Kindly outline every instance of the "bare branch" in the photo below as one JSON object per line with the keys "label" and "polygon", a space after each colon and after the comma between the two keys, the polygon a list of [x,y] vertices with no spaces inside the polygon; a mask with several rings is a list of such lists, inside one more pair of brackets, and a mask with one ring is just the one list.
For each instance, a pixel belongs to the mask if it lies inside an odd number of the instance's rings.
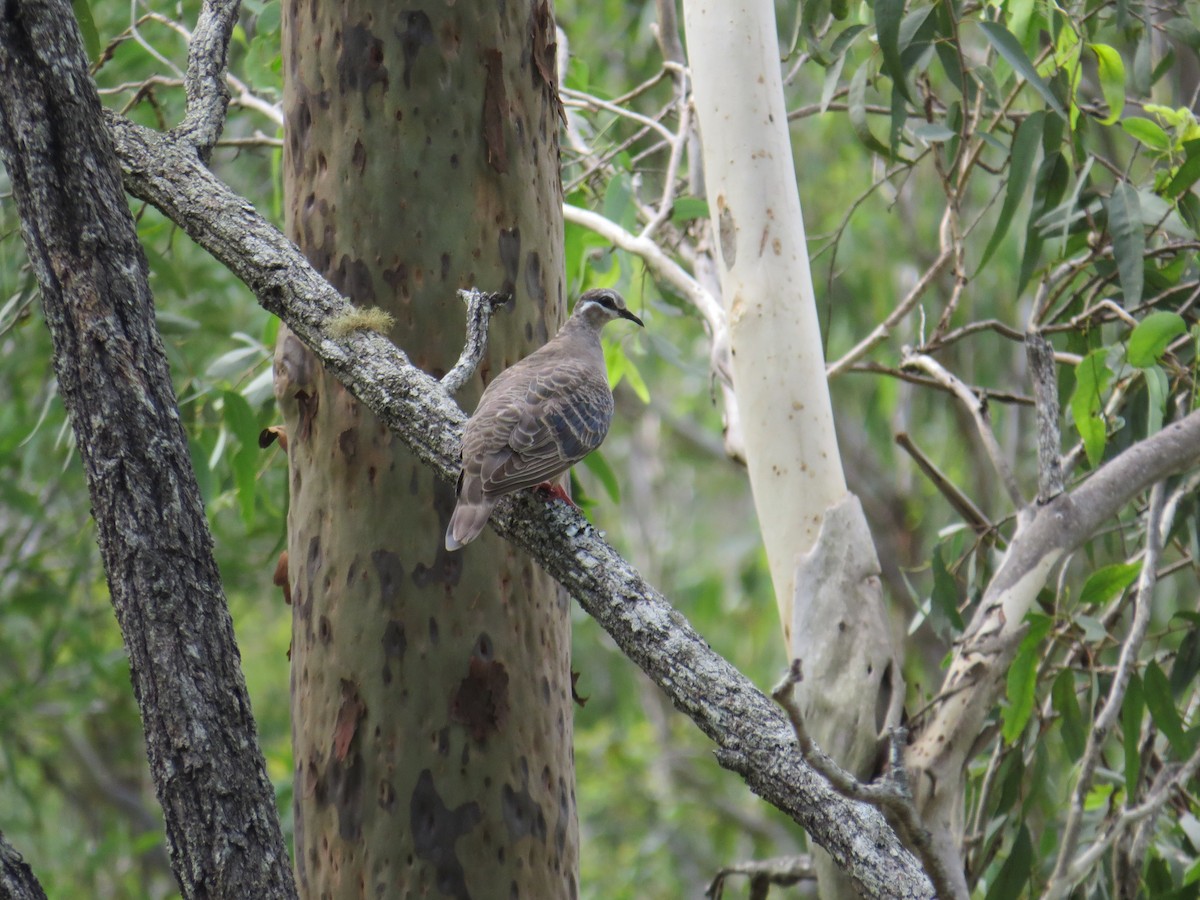
{"label": "bare branch", "polygon": [[791,886],[805,880],[814,882],[817,878],[817,872],[811,857],[807,855],[799,855],[738,863],[722,868],[717,874],[704,894],[713,900],[723,900],[725,881],[732,875],[748,875],[751,885],[751,896],[765,896],[769,885],[784,886]]}
{"label": "bare branch", "polygon": [[889,736],[891,769],[882,781],[868,784],[858,781],[821,750],[809,734],[793,690],[802,679],[801,660],[795,659],[782,679],[772,690],[772,697],[786,712],[797,738],[798,748],[806,763],[826,779],[836,792],[847,798],[866,803],[878,809],[892,821],[907,845],[914,850],[932,881],[937,898],[965,900],[968,895],[965,883],[951,876],[939,855],[935,852],[928,832],[922,824],[913,803],[903,764],[903,745],[908,733],[902,728],[892,729]]}
{"label": "bare branch", "polygon": [[503,293],[485,293],[475,289],[458,291],[459,295],[467,305],[466,328],[466,338],[463,350],[458,361],[441,380],[442,387],[450,394],[456,394],[475,372],[487,350],[489,322],[494,312],[513,301],[512,295]]}
{"label": "bare branch", "polygon": [[46,894],[29,866],[22,857],[7,841],[0,831],[0,896],[10,900],[46,900]]}
{"label": "bare branch", "polygon": [[[1044,897],[1057,898],[1064,896],[1075,885],[1070,873],[1081,830],[1085,804],[1105,740],[1117,721],[1130,679],[1133,674],[1150,619],[1152,594],[1157,575],[1157,566],[1165,534],[1171,523],[1163,518],[1165,490],[1163,483],[1158,481],[1152,489],[1145,527],[1146,545],[1135,598],[1134,616],[1127,636],[1122,645],[1117,667],[1106,700],[1089,733],[1077,780],[1071,798],[1067,821],[1061,840],[1056,864]],[[1132,786],[1127,784],[1127,791],[1132,791]]]}
{"label": "bare branch", "polygon": [[902,364],[923,370],[952,391],[970,412],[975,422],[978,433],[994,469],[1001,478],[1010,499],[1016,509],[1022,508],[1025,504],[1019,488],[991,427],[985,404],[973,390],[928,355],[907,353]]}
{"label": "bare branch", "polygon": [[1046,503],[1063,492],[1063,478],[1061,462],[1061,435],[1059,427],[1059,415],[1057,372],[1053,348],[1041,333],[1031,330],[1026,336],[1026,350],[1030,373],[1033,382],[1038,424],[1038,459],[1039,485],[1037,501],[1041,505]]}
{"label": "bare branch", "polygon": [[240,0],[205,0],[189,45],[189,59],[185,82],[188,108],[184,118],[174,132],[192,145],[202,160],[207,160],[222,131],[230,95],[226,81],[226,55],[230,38],[238,15]]}
{"label": "bare branch", "polygon": [[984,534],[992,530],[993,526],[987,517],[969,497],[943,473],[937,465],[915,444],[907,433],[902,432],[895,435],[895,443],[907,452],[919,468],[956,511],[977,534]]}
{"label": "bare branch", "polygon": [[944,268],[955,257],[951,249],[946,249],[938,256],[904,298],[889,315],[853,348],[836,361],[828,365],[826,369],[827,375],[830,379],[842,373],[890,335],[892,331],[913,308]]}

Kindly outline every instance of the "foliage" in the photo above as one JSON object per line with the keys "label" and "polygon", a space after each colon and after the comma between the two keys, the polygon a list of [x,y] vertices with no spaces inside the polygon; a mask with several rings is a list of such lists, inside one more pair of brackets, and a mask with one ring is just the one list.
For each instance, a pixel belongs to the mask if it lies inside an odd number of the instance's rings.
{"label": "foliage", "polygon": [[[1193,72],[1200,36],[1191,11],[1120,2],[869,3],[817,0],[780,10],[781,50],[799,177],[820,293],[846,472],[873,525],[897,621],[906,628],[910,711],[922,709],[940,682],[939,664],[963,628],[1015,527],[1012,506],[961,409],[908,362],[927,355],[989,399],[992,424],[1026,492],[1036,483],[1036,433],[1021,336],[1037,328],[1056,346],[1066,458],[1076,479],[1196,404],[1200,139]],[[81,475],[47,364],[51,352],[8,203],[0,255],[0,335],[6,376],[0,384],[0,752],[0,828],[28,856],[52,896],[169,896],[172,892],[116,627],[108,610]],[[569,290],[616,285],[651,327],[606,347],[620,408],[602,460],[576,471],[595,521],[731,661],[763,686],[782,668],[782,647],[744,475],[724,456],[705,331],[686,296],[651,273],[647,262],[572,222],[566,233]],[[233,609],[265,752],[288,821],[291,771],[286,699],[289,614],[271,580],[283,536],[286,487],[279,451],[258,449],[257,433],[274,422],[269,371],[275,327],[244,289],[152,210],[135,206],[169,354]],[[976,894],[997,898],[1047,886],[1060,849],[1059,834],[1094,724],[1129,632],[1146,534],[1144,503],[1109,523],[1044,591],[968,778],[966,864]],[[585,896],[694,896],[724,862],[796,852],[804,839],[712,762],[707,746],[580,615],[573,659],[587,703],[575,716]],[[652,239],[697,278],[712,246],[680,68],[663,64],[650,2],[559,3],[570,50],[562,92],[569,117],[562,162],[566,201]],[[1196,751],[1200,622],[1195,599],[1199,528],[1194,477],[1169,484],[1178,500],[1153,592],[1151,622],[1094,781],[1086,785],[1081,850],[1101,838]],[[179,121],[186,46],[175,22],[195,22],[196,1],[129,18],[125,8],[80,2],[106,103],[158,128]],[[234,44],[234,103],[216,171],[262,209],[280,217],[278,3],[247,2]],[[1151,895],[1200,890],[1195,780],[1141,826],[1129,827],[1088,873],[1089,890],[1112,895],[1141,880]],[[892,440],[902,430],[984,514],[983,528],[965,519]],[[854,350],[928,272],[929,282],[885,340]]]}

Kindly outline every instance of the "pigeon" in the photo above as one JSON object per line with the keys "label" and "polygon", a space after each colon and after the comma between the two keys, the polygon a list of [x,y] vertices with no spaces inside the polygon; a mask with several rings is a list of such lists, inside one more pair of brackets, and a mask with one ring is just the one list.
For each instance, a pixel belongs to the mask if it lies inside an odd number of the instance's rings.
{"label": "pigeon", "polygon": [[446,531],[445,546],[450,552],[464,546],[481,534],[498,500],[506,494],[551,481],[598,447],[608,432],[614,410],[600,338],[604,325],[619,317],[643,326],[643,321],[627,309],[622,295],[611,289],[591,289],[580,296],[573,313],[554,338],[527,357],[500,373],[487,387],[464,429],[461,470],[457,490],[457,503]]}

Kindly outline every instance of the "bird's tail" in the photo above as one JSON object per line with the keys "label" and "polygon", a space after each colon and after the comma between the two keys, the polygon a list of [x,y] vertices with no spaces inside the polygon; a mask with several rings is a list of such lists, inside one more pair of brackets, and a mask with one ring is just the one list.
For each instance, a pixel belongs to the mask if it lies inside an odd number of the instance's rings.
{"label": "bird's tail", "polygon": [[475,539],[483,531],[497,500],[481,496],[476,498],[467,496],[465,494],[459,498],[450,520],[445,539],[446,550],[455,551]]}

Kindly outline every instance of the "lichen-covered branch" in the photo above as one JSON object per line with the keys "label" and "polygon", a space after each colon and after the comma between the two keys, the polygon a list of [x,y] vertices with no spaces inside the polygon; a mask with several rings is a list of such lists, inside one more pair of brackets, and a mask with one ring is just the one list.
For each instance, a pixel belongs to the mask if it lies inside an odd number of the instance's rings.
{"label": "lichen-covered branch", "polygon": [[458,291],[467,306],[466,325],[466,337],[463,350],[458,361],[441,379],[441,385],[450,394],[456,394],[473,375],[487,351],[489,323],[494,312],[506,304],[512,302],[512,295],[502,293],[485,293],[473,288],[468,291]]}
{"label": "lichen-covered branch", "polygon": [[192,145],[201,159],[206,161],[221,134],[230,97],[229,89],[226,83],[226,55],[230,38],[238,16],[240,0],[204,0],[195,31],[190,37],[188,66],[185,78],[187,109],[184,119],[173,131]]}
{"label": "lichen-covered branch", "polygon": [[[715,743],[720,764],[740,774],[754,791],[793,817],[836,858],[869,897],[930,897],[933,892],[918,864],[877,811],[839,796],[797,756],[790,727],[777,708],[734,667],[713,651],[684,618],[592,529],[578,512],[559,504],[548,506],[522,494],[503,501],[492,518],[493,528],[527,551],[578,600],[620,646]],[[264,307],[281,318],[321,359],[325,365],[423,460],[448,481],[456,478],[463,413],[436,380],[409,364],[404,354],[379,333],[365,330],[334,338],[324,325],[350,305],[308,265],[296,248],[172,139],[111,115],[109,120],[129,192],[155,205],[250,287]]]}

